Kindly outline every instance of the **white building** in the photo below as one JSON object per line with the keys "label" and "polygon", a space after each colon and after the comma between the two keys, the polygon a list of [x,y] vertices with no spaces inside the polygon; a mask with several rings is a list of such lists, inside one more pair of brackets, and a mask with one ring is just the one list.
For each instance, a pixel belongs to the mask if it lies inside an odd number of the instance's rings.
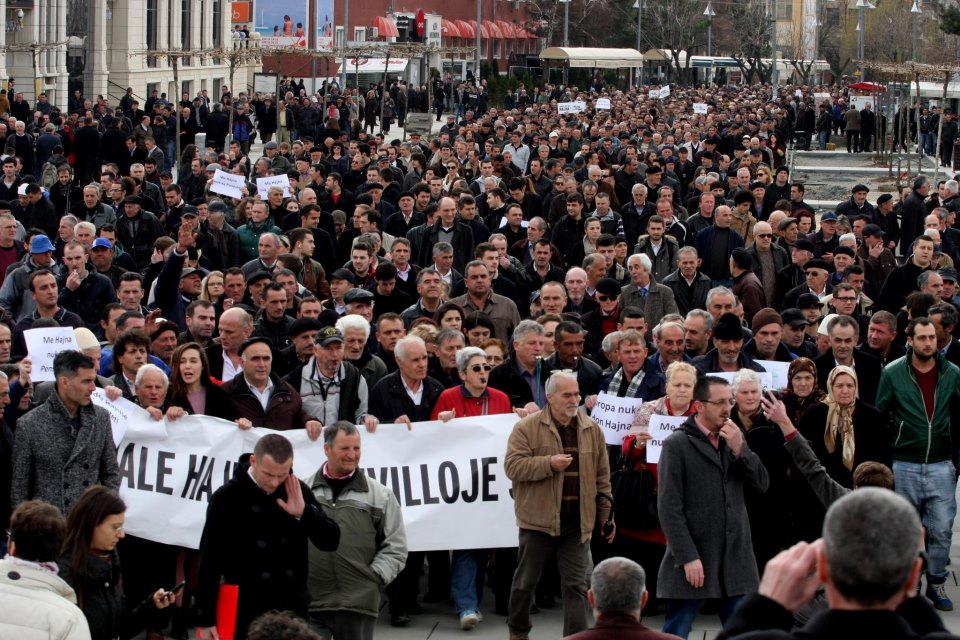
{"label": "white building", "polygon": [[[178,72],[180,87],[175,86],[172,62],[168,58],[148,56],[149,49],[210,50],[232,45],[230,0],[0,0],[0,14],[4,20],[4,28],[0,32],[0,78],[5,88],[8,77],[16,78],[18,87],[32,104],[35,100],[34,78],[38,90],[47,92],[50,102],[62,108],[66,107],[69,91],[82,87],[83,95],[91,100],[102,94],[115,105],[130,86],[142,104],[155,88],[175,101],[183,90],[192,96],[205,88],[213,99],[219,99],[221,87],[229,83],[229,61],[198,57],[180,60]],[[235,91],[252,85],[255,68],[239,65],[234,74]]]}

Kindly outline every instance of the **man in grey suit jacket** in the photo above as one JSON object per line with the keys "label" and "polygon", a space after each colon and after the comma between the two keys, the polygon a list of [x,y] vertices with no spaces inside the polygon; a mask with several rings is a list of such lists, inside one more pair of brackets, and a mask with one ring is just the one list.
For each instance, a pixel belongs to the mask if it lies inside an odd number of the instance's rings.
{"label": "man in grey suit jacket", "polygon": [[672,289],[666,286],[655,282],[652,275],[652,261],[646,254],[633,254],[628,259],[627,264],[631,280],[631,284],[622,287],[621,308],[633,307],[642,311],[648,328],[645,338],[649,340],[652,334],[652,328],[656,326],[665,315],[678,313],[678,308]]}
{"label": "man in grey suit jacket", "polygon": [[768,489],[769,477],[758,456],[750,450],[740,429],[730,418],[734,403],[731,387],[724,379],[710,375],[699,378],[694,389],[695,414],[665,440],[660,458],[658,506],[661,524],[668,542],[659,575],[658,597],[668,601],[663,631],[686,638],[705,598],[721,598],[721,619],[725,622],[733,612],[742,596],[756,591],[759,586],[759,576],[754,556],[749,522],[744,500],[745,487],[762,494]]}
{"label": "man in grey suit jacket", "polygon": [[38,499],[51,503],[67,515],[80,496],[90,486],[101,484],[115,489],[119,488],[119,471],[110,418],[107,411],[91,403],[91,395],[95,387],[96,372],[92,359],[77,351],[63,351],[54,358],[54,372],[58,392],[49,396],[46,403],[29,412],[18,420],[14,441],[11,504],[15,506],[25,500]]}

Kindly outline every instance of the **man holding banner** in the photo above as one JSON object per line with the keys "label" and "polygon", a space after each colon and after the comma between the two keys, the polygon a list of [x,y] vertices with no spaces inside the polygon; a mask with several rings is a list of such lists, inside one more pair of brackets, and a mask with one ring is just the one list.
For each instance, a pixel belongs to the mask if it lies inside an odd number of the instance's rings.
{"label": "man holding banner", "polygon": [[[530,615],[535,589],[544,566],[556,555],[562,585],[564,614],[564,637],[587,629],[586,604],[586,578],[589,544],[595,521],[606,522],[612,508],[607,500],[597,501],[610,493],[610,470],[603,434],[597,423],[579,411],[580,395],[576,374],[559,370],[550,376],[545,386],[547,407],[520,420],[509,437],[504,469],[513,484],[516,520],[520,528],[518,564],[511,589],[508,623],[511,640],[527,640],[532,626]],[[611,521],[611,527],[602,531],[610,542],[615,538],[615,526]]]}

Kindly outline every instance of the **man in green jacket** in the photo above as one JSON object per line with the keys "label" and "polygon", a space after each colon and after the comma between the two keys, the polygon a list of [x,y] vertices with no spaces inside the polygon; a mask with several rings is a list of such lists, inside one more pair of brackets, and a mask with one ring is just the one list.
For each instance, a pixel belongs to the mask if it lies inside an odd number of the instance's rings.
{"label": "man in green jacket", "polygon": [[405,530],[399,504],[393,492],[359,468],[361,445],[360,432],[351,422],[342,420],[324,428],[323,435],[327,462],[305,481],[314,493],[324,513],[340,526],[342,544],[334,551],[327,553],[310,544],[308,581],[311,597],[309,608],[311,623],[326,637],[372,640],[380,607],[380,588],[390,583],[404,567],[407,557]]}
{"label": "man in green jacket", "polygon": [[893,452],[893,467],[896,491],[910,501],[918,511],[926,528],[928,561],[926,595],[938,610],[949,611],[953,609],[953,604],[944,591],[951,546],[953,521],[956,514],[956,471],[954,461],[960,440],[951,417],[960,407],[960,369],[946,360],[937,349],[935,325],[927,317],[911,320],[906,329],[909,347],[905,356],[889,364],[881,375],[877,397],[877,407],[889,420]]}

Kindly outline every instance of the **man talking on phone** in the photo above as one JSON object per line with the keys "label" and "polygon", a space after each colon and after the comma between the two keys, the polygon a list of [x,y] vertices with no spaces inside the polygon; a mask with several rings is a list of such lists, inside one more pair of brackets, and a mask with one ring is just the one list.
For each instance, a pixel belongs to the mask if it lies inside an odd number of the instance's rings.
{"label": "man talking on phone", "polygon": [[236,585],[238,593],[235,640],[243,640],[251,622],[260,615],[271,610],[292,611],[306,620],[310,596],[307,585],[308,543],[323,551],[335,551],[339,545],[340,531],[338,524],[325,515],[311,490],[292,473],[293,451],[291,443],[280,434],[268,434],[259,440],[248,462],[243,462],[232,479],[212,495],[200,544],[200,562],[195,611],[199,638],[203,640],[218,640],[218,605],[221,585]]}
{"label": "man talking on phone", "polygon": [[664,440],[659,465],[658,507],[661,524],[668,543],[660,569],[657,596],[666,601],[666,616],[663,632],[686,638],[704,599],[721,599],[720,617],[725,623],[744,595],[756,592],[759,580],[744,497],[745,487],[762,494],[768,489],[769,477],[758,456],[748,448],[741,430],[730,418],[734,402],[730,385],[722,378],[710,375],[699,378],[694,389],[695,414]]}

